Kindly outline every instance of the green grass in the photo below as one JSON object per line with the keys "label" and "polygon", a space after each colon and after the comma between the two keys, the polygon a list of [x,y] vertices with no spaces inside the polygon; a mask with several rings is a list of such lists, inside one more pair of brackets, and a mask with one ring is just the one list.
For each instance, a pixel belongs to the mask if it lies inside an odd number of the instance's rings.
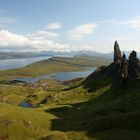
{"label": "green grass", "polygon": [[0,73],[0,80],[14,79],[16,77],[34,77],[46,74],[57,72],[77,71],[83,70],[88,68],[91,67],[97,67],[102,65],[106,65],[110,63],[110,61],[92,57],[85,57],[81,56],[83,57],[74,57],[70,58],[66,57],[55,57],[51,58],[48,60],[43,60],[38,62],[32,63],[32,64],[22,68],[20,68],[9,70],[1,70]]}
{"label": "green grass", "polygon": [[[140,79],[136,79],[136,81],[128,81],[128,83],[122,87],[118,89],[109,88],[108,86],[103,86],[101,90],[101,88],[89,94],[92,94],[91,98],[85,102],[81,102],[72,104],[69,106],[62,107],[58,108],[47,109],[46,111],[58,117],[58,119],[54,119],[52,125],[52,130],[59,130],[63,132],[67,132],[72,131],[77,132],[86,131],[88,136],[95,139],[104,140],[114,139],[125,140],[123,139],[131,140],[135,139],[138,140],[140,135],[139,133],[140,129],[140,123],[139,119],[140,115],[140,95],[139,93]],[[107,133],[112,131],[112,134]]]}
{"label": "green grass", "polygon": [[[69,140],[91,140],[95,139],[100,140],[134,140],[132,139],[139,140],[140,134],[140,123],[139,119],[140,115],[140,96],[139,92],[140,82],[140,78],[130,81],[125,85],[116,89],[111,87],[109,82],[105,85],[96,80],[100,88],[95,89],[88,92],[88,88],[83,87],[82,83],[83,79],[76,80],[70,83],[70,88],[67,83],[61,83],[54,81],[48,81],[50,85],[47,90],[41,90],[32,94],[27,93],[31,96],[26,96],[29,101],[34,104],[39,104],[38,108],[30,109],[26,109],[14,106],[15,105],[0,104],[0,109],[1,113],[0,118],[0,136],[3,137],[7,134],[9,135],[10,139],[19,140],[22,136],[22,139],[42,139],[62,140],[60,139]],[[43,99],[50,95],[53,97],[46,103],[40,103]],[[57,90],[54,85],[51,85],[52,83],[57,85],[61,84],[61,88]],[[31,126],[25,125],[27,124],[23,122],[31,122]],[[100,77],[101,79],[105,79],[105,77]],[[14,131],[18,132],[18,136]],[[2,128],[4,124],[5,129]],[[18,93],[15,94],[18,95]]]}
{"label": "green grass", "polygon": [[50,118],[51,119],[56,117],[50,114],[42,112],[44,111],[33,109],[26,109],[10,105],[2,104],[0,102],[0,108],[1,112],[0,119],[0,139],[1,139],[7,135],[10,139],[11,140],[21,140],[19,139],[25,140],[30,139],[30,140],[39,138],[41,136],[47,133],[49,133],[51,124]]}
{"label": "green grass", "polygon": [[[3,139],[7,137],[11,140],[79,140],[139,140],[140,136],[140,92],[140,78],[128,80],[127,83],[122,86],[116,88],[111,86],[112,80],[110,77],[103,76],[98,72],[96,76],[92,77],[92,75],[85,79],[78,79],[72,80],[65,82],[61,82],[50,80],[44,80],[40,81],[34,85],[14,84],[0,84],[0,113],[0,139]],[[27,109],[16,106],[22,99],[24,99],[31,103],[35,108],[31,108]]]}

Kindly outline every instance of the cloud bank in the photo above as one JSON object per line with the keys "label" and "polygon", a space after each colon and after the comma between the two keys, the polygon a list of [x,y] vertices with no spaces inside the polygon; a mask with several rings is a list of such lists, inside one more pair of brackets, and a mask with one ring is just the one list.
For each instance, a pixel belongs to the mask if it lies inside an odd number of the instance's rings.
{"label": "cloud bank", "polygon": [[97,26],[97,25],[93,23],[88,23],[90,24],[85,24],[78,26],[72,30],[70,31],[69,32],[69,38],[72,39],[76,40],[80,40],[87,35],[92,34],[95,29]]}
{"label": "cloud bank", "polygon": [[53,41],[48,38],[52,37],[56,37],[59,35],[57,34],[45,31],[39,31],[36,33],[25,36],[12,33],[6,30],[1,30],[0,33],[0,50],[5,51],[35,51],[57,51],[62,52],[67,51],[67,52],[71,51],[88,50],[94,50],[94,47],[92,46],[88,46],[84,45],[79,47],[80,46],[71,45],[67,43],[67,44],[62,43],[58,43]]}
{"label": "cloud bank", "polygon": [[[87,36],[92,34],[95,33],[96,27],[101,25],[100,24],[90,23],[84,24],[77,26],[70,30],[66,32],[66,38],[64,37],[66,39],[64,43],[60,43],[59,41],[53,41],[55,40],[59,40],[60,35],[52,30],[49,29],[58,29],[62,27],[58,22],[53,22],[55,23],[50,23],[47,28],[47,29],[37,31],[37,32],[25,35],[16,34],[4,29],[0,30],[0,51],[16,51],[20,52],[22,51],[26,52],[31,51],[54,51],[61,52],[68,51],[66,52],[85,50],[103,52],[111,52],[113,48],[113,41],[118,40],[123,49],[131,50],[131,46],[133,46],[133,49],[140,51],[140,49],[138,45],[139,41],[140,40],[135,40],[135,46],[134,43],[132,45],[126,41],[132,39],[130,38],[132,37],[125,33],[123,34],[118,35],[118,34],[106,37],[92,36],[96,38],[94,41],[94,45],[89,42],[86,44],[82,43],[85,37],[85,41]],[[140,28],[140,17],[138,18],[127,21],[121,22],[121,25],[126,25],[130,28],[136,28],[136,30]],[[13,20],[5,20],[0,19],[0,22],[10,23]],[[114,20],[108,21],[103,21],[103,23],[112,22],[114,23]],[[77,45],[71,45],[73,44],[79,44]],[[71,42],[69,43],[66,42]]]}

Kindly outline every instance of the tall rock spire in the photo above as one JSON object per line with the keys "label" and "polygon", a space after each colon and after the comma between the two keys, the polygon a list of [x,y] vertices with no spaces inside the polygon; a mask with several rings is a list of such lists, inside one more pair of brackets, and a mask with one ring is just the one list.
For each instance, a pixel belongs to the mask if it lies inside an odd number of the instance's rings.
{"label": "tall rock spire", "polygon": [[125,53],[124,52],[122,57],[121,52],[118,44],[117,41],[115,41],[114,46],[114,61],[113,65],[115,74],[114,75],[114,84],[116,85],[120,85],[126,81],[128,77],[128,61],[127,61]]}
{"label": "tall rock spire", "polygon": [[122,81],[123,81],[127,80],[128,76],[128,61],[127,61],[125,53],[123,53],[121,64],[121,77]]}
{"label": "tall rock spire", "polygon": [[129,75],[132,77],[140,77],[140,61],[137,57],[137,52],[133,50],[129,57],[129,68],[128,66]]}
{"label": "tall rock spire", "polygon": [[115,40],[114,47],[114,62],[118,62],[118,60],[121,60],[122,56],[121,57],[121,53],[118,42],[116,41]]}

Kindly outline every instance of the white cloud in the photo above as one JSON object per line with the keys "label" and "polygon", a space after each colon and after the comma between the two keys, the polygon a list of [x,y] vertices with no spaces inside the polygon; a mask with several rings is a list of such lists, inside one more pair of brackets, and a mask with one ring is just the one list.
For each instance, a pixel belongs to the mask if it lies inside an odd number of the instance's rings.
{"label": "white cloud", "polygon": [[62,28],[62,25],[58,22],[53,22],[55,23],[51,23],[46,27],[49,29],[58,29]]}
{"label": "white cloud", "polygon": [[135,28],[139,28],[140,30],[140,17],[138,17],[131,20],[125,21],[124,21],[120,24],[123,24],[129,26],[127,27]]}
{"label": "white cloud", "polygon": [[[28,35],[29,36],[26,36],[15,34],[5,30],[0,30],[0,51],[43,51],[41,50],[50,51],[57,51],[61,52],[66,51],[70,51],[87,50],[92,50],[95,48],[91,45],[92,46],[84,45],[79,47],[74,45],[63,43],[58,43],[51,40],[45,39],[47,38],[39,37],[41,38],[35,36],[34,38],[32,35],[32,37]],[[38,35],[43,33],[45,33],[41,31],[41,33],[39,30]]]}
{"label": "white cloud", "polygon": [[[56,43],[44,37],[48,37],[48,32],[46,36],[46,32],[42,31],[40,31],[36,34],[31,36],[31,35],[26,36],[20,35],[15,34],[5,30],[0,30],[0,50],[7,51],[39,51],[43,50],[50,51],[48,50],[59,51],[69,51],[71,50],[71,46],[68,44],[66,44]],[[52,33],[51,36],[52,38]],[[40,38],[39,36],[40,34]],[[49,35],[50,37],[50,34]]]}
{"label": "white cloud", "polygon": [[[128,44],[129,43],[121,40],[125,40],[129,38],[127,35],[122,35],[110,38],[105,40],[104,38],[99,40],[98,42],[96,41],[94,42],[94,46],[93,44],[87,45],[72,45],[68,43],[61,43],[55,42],[49,39],[47,34],[47,37],[44,37],[44,32],[40,31],[42,32],[38,31],[36,34],[39,36],[34,36],[36,37],[30,35],[26,36],[15,34],[5,30],[0,30],[0,51],[17,51],[19,52],[23,51],[27,52],[28,51],[57,51],[61,52],[68,51],[75,51],[86,50],[102,52],[109,52],[113,50],[113,43],[115,40],[119,40],[119,43],[121,43],[121,49],[124,50],[127,48],[127,50],[131,50],[132,45],[133,46],[136,48],[132,48],[138,51],[140,51],[139,46],[139,42],[137,42],[134,46],[131,42]],[[38,35],[41,34],[41,36]],[[43,32],[43,36],[42,34]],[[100,41],[101,40],[103,41]]]}
{"label": "white cloud", "polygon": [[0,17],[0,24],[12,24],[16,22],[17,21],[13,18],[7,17]]}
{"label": "white cloud", "polygon": [[59,36],[59,34],[53,32],[49,32],[44,30],[40,31],[39,31],[36,33],[27,35],[29,38],[34,39],[43,39],[55,37]]}
{"label": "white cloud", "polygon": [[29,40],[27,40],[29,39],[23,36],[11,33],[10,32],[5,30],[1,30],[0,33],[0,45],[1,47],[10,46],[21,46],[22,44],[22,46],[27,44]]}
{"label": "white cloud", "polygon": [[89,34],[92,34],[95,29],[97,26],[96,24],[92,23],[87,23],[89,24],[85,24],[78,26],[77,27],[70,31],[69,32],[69,38],[72,39],[76,40],[80,40],[85,36]]}

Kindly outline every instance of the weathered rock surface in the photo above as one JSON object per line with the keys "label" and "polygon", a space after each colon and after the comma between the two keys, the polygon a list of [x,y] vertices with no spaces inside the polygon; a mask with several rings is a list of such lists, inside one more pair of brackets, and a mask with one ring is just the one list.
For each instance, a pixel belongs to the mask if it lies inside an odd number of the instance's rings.
{"label": "weathered rock surface", "polygon": [[114,62],[116,62],[120,61],[122,57],[121,53],[118,42],[116,41],[115,40],[114,47]]}
{"label": "weathered rock surface", "polygon": [[128,76],[128,59],[127,61],[126,56],[123,52],[123,55],[121,63],[121,77],[123,80],[127,80]]}
{"label": "weathered rock surface", "polygon": [[133,50],[129,57],[129,62],[128,71],[130,76],[133,77],[139,77],[140,75],[140,61],[137,57],[137,53],[134,51]]}
{"label": "weathered rock surface", "polygon": [[132,51],[132,53],[130,55],[128,60],[127,61],[126,56],[123,52],[123,56],[121,56],[121,52],[119,46],[119,45],[116,40],[114,46],[114,60],[113,64],[110,65],[114,65],[111,67],[114,67],[114,77],[113,75],[114,79],[114,83],[117,84],[121,84],[125,82],[128,78],[133,78],[140,77],[140,61],[137,57],[137,55],[136,51]]}
{"label": "weathered rock surface", "polygon": [[128,79],[137,78],[135,77],[140,77],[140,61],[137,57],[137,53],[134,51],[132,51],[131,55],[130,53],[129,59],[127,59],[125,54],[124,52],[122,57],[120,49],[119,46],[119,45],[116,40],[114,46],[114,59],[113,64],[112,62],[109,66],[105,67],[102,67],[98,68],[95,72],[88,77],[90,80],[90,77],[97,79],[94,77],[101,76],[106,76],[111,77],[111,78],[113,81],[113,85],[121,85],[125,83]]}

